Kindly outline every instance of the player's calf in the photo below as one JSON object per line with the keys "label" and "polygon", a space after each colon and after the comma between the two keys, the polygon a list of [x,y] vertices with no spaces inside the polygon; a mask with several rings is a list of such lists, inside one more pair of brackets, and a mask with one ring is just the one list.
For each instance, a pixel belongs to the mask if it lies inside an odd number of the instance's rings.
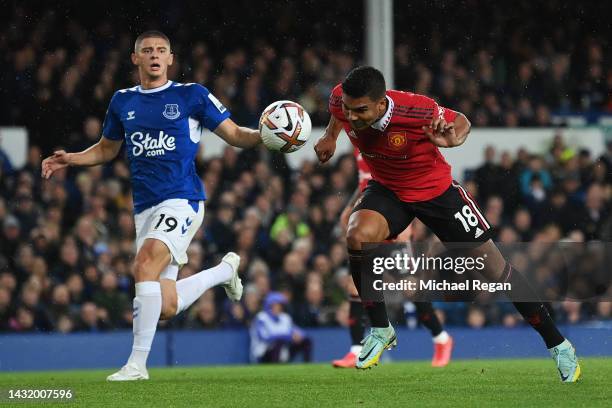
{"label": "player's calf", "polygon": [[507,263],[506,259],[503,256],[499,249],[493,241],[490,239],[470,251],[475,258],[481,257],[486,259],[485,267],[482,273],[484,277],[493,282],[500,282],[504,277],[504,269]]}
{"label": "player's calf", "polygon": [[178,308],[178,300],[176,288],[176,281],[169,279],[161,279],[160,282],[161,286],[162,298],[162,307],[161,311],[160,320],[168,320],[176,316]]}

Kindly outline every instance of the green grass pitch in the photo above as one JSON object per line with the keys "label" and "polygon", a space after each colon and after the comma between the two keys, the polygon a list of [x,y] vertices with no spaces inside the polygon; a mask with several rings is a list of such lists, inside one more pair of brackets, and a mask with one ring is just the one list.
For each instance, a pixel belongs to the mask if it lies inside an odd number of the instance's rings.
{"label": "green grass pitch", "polygon": [[[352,369],[334,369],[328,364],[257,366],[193,367],[150,369],[150,381],[131,383],[106,383],[105,378],[112,370],[0,373],[0,387],[5,393],[8,388],[71,388],[75,394],[75,402],[60,404],[64,406],[137,407],[303,407],[415,407],[428,406],[443,407],[484,406],[501,407],[521,407],[610,406],[612,398],[612,358],[586,358],[581,360],[584,379],[576,384],[561,384],[553,361],[536,359],[520,360],[458,360],[441,369],[431,368],[427,362],[406,362],[388,363],[363,372]],[[0,408],[8,405],[23,406],[24,404],[12,404],[0,400]]]}

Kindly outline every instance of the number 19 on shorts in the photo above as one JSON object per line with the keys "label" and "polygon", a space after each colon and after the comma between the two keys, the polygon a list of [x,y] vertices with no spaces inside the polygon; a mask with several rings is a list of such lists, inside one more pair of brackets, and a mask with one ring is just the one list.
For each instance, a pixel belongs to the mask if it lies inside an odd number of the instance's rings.
{"label": "number 19 on shorts", "polygon": [[[161,213],[159,217],[159,221],[157,223],[154,228],[156,230],[161,228],[165,228],[163,232],[170,232],[174,230],[178,225],[176,218],[172,217],[166,217],[166,214]],[[164,222],[164,225],[162,225],[162,222]]]}

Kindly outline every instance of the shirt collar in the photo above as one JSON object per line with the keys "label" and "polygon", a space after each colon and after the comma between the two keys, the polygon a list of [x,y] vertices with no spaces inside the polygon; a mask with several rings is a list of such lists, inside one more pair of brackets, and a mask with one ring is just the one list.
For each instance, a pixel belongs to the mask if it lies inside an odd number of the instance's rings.
{"label": "shirt collar", "polygon": [[154,88],[148,89],[144,89],[140,86],[138,86],[138,91],[141,93],[145,93],[145,94],[158,92],[166,89],[172,85],[172,81],[168,80],[164,85]]}
{"label": "shirt collar", "polygon": [[388,102],[387,110],[383,116],[378,120],[371,125],[371,127],[382,132],[384,131],[390,122],[391,118],[393,114],[394,106],[394,101],[390,97],[386,95],[386,98]]}

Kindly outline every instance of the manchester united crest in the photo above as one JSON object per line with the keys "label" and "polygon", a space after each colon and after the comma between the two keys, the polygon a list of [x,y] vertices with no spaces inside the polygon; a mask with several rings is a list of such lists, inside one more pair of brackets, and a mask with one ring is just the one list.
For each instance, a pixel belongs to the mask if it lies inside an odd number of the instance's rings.
{"label": "manchester united crest", "polygon": [[392,132],[388,134],[388,142],[389,146],[393,149],[400,149],[404,147],[406,145],[407,141],[406,134],[403,132]]}

